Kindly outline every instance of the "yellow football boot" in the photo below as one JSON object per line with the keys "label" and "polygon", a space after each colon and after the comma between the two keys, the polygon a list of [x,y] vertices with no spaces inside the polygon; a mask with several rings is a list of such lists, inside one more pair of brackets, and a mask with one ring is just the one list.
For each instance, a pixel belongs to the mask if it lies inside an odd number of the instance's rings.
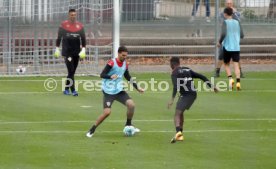
{"label": "yellow football boot", "polygon": [[181,133],[180,131],[176,133],[175,136],[171,139],[171,143],[175,143],[177,141],[183,141],[184,139],[184,135],[183,137],[182,131]]}
{"label": "yellow football boot", "polygon": [[239,81],[236,85],[236,87],[238,91],[241,90],[241,86]]}
{"label": "yellow football boot", "polygon": [[234,85],[234,81],[231,77],[231,79],[229,79],[229,90],[233,90]]}

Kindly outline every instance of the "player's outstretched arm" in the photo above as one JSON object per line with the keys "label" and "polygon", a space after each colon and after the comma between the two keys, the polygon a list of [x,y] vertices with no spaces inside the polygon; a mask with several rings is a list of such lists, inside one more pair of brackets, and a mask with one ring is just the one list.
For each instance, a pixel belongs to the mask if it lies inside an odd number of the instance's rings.
{"label": "player's outstretched arm", "polygon": [[144,93],[144,89],[140,88],[138,88],[138,86],[136,82],[131,76],[128,69],[127,68],[124,74],[125,79],[132,84],[135,89],[140,93]]}
{"label": "player's outstretched arm", "polygon": [[167,108],[170,109],[170,108],[173,104],[174,103],[174,99],[177,93],[177,76],[176,75],[172,75],[171,78],[173,86],[173,90],[171,99],[168,101]]}
{"label": "player's outstretched arm", "polygon": [[64,33],[64,29],[61,27],[59,27],[58,34],[58,36],[56,40],[56,47],[59,47],[61,43],[62,37]]}
{"label": "player's outstretched arm", "polygon": [[240,29],[240,38],[243,39],[244,38],[244,34],[243,29],[239,21]]}
{"label": "player's outstretched arm", "polygon": [[220,45],[221,45],[223,41],[226,36],[227,31],[226,22],[224,21],[222,25],[220,38],[218,44],[220,44],[216,46],[220,47]]}
{"label": "player's outstretched arm", "polygon": [[193,78],[198,78],[205,82],[209,88],[213,89],[215,93],[216,92],[217,94],[218,90],[215,86],[215,85],[210,82],[208,78],[201,74],[193,71],[191,69],[191,74]]}
{"label": "player's outstretched arm", "polygon": [[62,39],[62,37],[64,30],[60,27],[58,31],[58,36],[56,40],[56,48],[54,54],[54,55],[56,58],[60,57],[60,51],[59,47]]}
{"label": "player's outstretched arm", "polygon": [[112,65],[111,67],[108,63],[103,70],[100,75],[101,78],[106,79],[111,79],[111,76],[109,75],[108,74],[112,67]]}
{"label": "player's outstretched arm", "polygon": [[85,47],[82,47],[82,49],[79,54],[79,56],[82,60],[83,59],[86,57],[86,51]]}
{"label": "player's outstretched arm", "polygon": [[82,49],[80,53],[79,54],[80,58],[83,59],[86,57],[86,38],[84,28],[83,28],[80,33],[81,41],[82,45]]}
{"label": "player's outstretched arm", "polygon": [[54,54],[54,55],[57,59],[60,55],[60,51],[59,47],[56,47]]}
{"label": "player's outstretched arm", "polygon": [[171,98],[171,101],[170,99],[167,105],[167,108],[170,109],[174,102],[174,98]]}
{"label": "player's outstretched arm", "polygon": [[80,35],[82,48],[85,48],[86,46],[86,37],[85,33],[84,28],[80,31]]}

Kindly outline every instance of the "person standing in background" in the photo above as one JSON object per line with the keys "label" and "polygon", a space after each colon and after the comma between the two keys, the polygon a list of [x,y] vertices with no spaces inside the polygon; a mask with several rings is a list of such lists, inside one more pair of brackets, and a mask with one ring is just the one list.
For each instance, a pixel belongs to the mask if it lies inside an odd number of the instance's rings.
{"label": "person standing in background", "polygon": [[[214,77],[220,77],[220,72],[223,62],[223,49],[222,46],[219,50],[218,61],[216,65]],[[225,1],[225,5],[226,9],[228,7],[233,9],[233,13],[232,18],[240,22],[240,18],[241,14],[234,8],[233,0],[227,0]],[[220,13],[220,21],[221,25],[222,25],[224,21],[227,18],[225,18],[223,13],[224,12]],[[241,64],[239,61],[240,74],[241,78],[244,78],[245,77],[242,71]]]}
{"label": "person standing in background", "polygon": [[[190,22],[193,22],[195,18],[196,14],[197,13],[200,2],[200,0],[195,0],[193,6],[191,17]],[[206,22],[211,22],[210,17],[210,5],[209,0],[203,0],[204,2],[204,4],[206,8]]]}
{"label": "person standing in background", "polygon": [[237,90],[241,90],[240,77],[239,61],[240,59],[240,39],[243,38],[243,31],[241,25],[240,27],[240,22],[232,18],[233,14],[233,9],[229,7],[224,9],[224,16],[226,19],[223,23],[222,27],[221,34],[217,47],[221,48],[222,46],[223,50],[223,58],[226,72],[229,79],[229,88],[233,90],[234,82],[232,76],[230,67],[230,63],[231,59],[233,61],[236,78],[236,86]]}
{"label": "person standing in background", "polygon": [[58,32],[58,36],[56,42],[56,49],[54,55],[57,59],[60,55],[60,51],[59,47],[62,40],[62,55],[64,58],[68,73],[67,77],[66,86],[63,92],[66,95],[70,95],[70,93],[69,89],[71,89],[71,92],[73,96],[78,96],[78,92],[75,89],[75,82],[74,77],[79,61],[80,58],[85,58],[86,54],[85,50],[86,44],[86,40],[84,28],[83,24],[77,21],[76,22],[76,18],[77,14],[75,9],[70,9],[68,13],[68,20],[63,21],[60,26]]}

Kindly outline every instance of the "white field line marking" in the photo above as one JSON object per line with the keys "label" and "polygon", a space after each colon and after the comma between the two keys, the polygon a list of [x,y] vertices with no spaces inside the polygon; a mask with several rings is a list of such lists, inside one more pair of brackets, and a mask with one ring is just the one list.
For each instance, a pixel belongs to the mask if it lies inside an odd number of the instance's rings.
{"label": "white field line marking", "polygon": [[[92,119],[91,121],[0,121],[0,125],[7,124],[43,124],[64,123],[92,123]],[[188,119],[184,121],[276,121],[276,118],[270,118],[272,119],[267,118],[265,119]],[[162,120],[132,120],[135,122],[173,122],[173,120],[165,120],[160,119]],[[115,123],[121,123],[126,121],[124,120],[108,120],[104,122]]]}
{"label": "white field line marking", "polygon": [[[0,95],[17,95],[24,94],[22,95],[29,94],[62,94],[62,93],[61,89],[60,92],[0,92]],[[276,90],[272,90],[273,89],[269,90],[244,90],[238,92],[240,93],[267,93],[276,92]],[[156,91],[158,92],[152,91],[146,91],[145,94],[150,93],[163,94],[167,94],[168,91],[163,91],[165,92],[161,91],[160,92]],[[92,91],[86,92],[88,91],[83,91],[80,93],[85,93],[83,94],[89,93],[87,94],[91,93],[100,92],[102,91]],[[199,93],[208,93],[213,91],[196,91]],[[126,92],[132,93],[136,93],[136,91],[128,91]],[[219,91],[222,92],[237,92],[235,91]]]}
{"label": "white field line marking", "polygon": [[[2,80],[4,79],[0,80],[0,82],[43,82],[50,78],[49,76],[49,78],[42,80],[31,80],[25,79],[19,80],[21,79],[7,80]],[[101,81],[101,79],[98,80],[94,79],[78,79],[75,81]],[[53,78],[55,81],[60,82],[63,80],[58,80]],[[66,78],[65,76],[64,79]]]}
{"label": "white field line marking", "polygon": [[17,95],[24,94],[22,95],[29,94],[62,94],[62,91],[58,92],[0,92],[0,95]]}
{"label": "white field line marking", "polygon": [[[6,79],[8,80],[1,79],[0,82],[43,82],[48,79],[37,80],[19,79]],[[268,79],[262,78],[246,78],[242,80],[245,81],[268,81],[272,80],[270,81],[275,81],[276,79],[276,78],[266,78]],[[101,79],[78,79],[75,81],[101,81]],[[155,80],[160,81],[172,81],[169,79],[163,79],[151,77]],[[140,81],[149,81],[152,79],[144,79],[144,78],[142,79],[136,78]],[[57,79],[54,80],[62,82],[61,81],[63,80]],[[229,79],[218,79],[221,80],[226,81]]]}
{"label": "white field line marking", "polygon": [[[23,130],[21,131],[0,131],[0,134],[17,134],[21,133],[26,134],[24,133],[39,134],[43,133],[52,134],[71,134],[75,133],[79,134],[80,133],[85,133],[88,131],[70,131],[66,130],[62,131],[63,130],[55,131],[48,131],[36,130],[38,131],[32,130]],[[223,132],[276,132],[276,129],[243,129],[239,130],[187,130],[183,132],[185,133],[204,133]],[[143,133],[173,133],[176,131],[172,130],[150,130],[146,131],[140,131]],[[122,131],[98,131],[96,132],[103,133],[122,133]]]}
{"label": "white field line marking", "polygon": [[84,108],[90,108],[94,106],[84,105],[79,107]]}

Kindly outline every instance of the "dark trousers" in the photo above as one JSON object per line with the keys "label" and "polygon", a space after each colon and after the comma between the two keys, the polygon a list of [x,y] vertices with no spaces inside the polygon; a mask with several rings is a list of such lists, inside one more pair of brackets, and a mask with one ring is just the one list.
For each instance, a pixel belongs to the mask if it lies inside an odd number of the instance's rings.
{"label": "dark trousers", "polygon": [[[195,16],[199,6],[200,2],[200,0],[195,0],[194,5],[193,3],[192,16]],[[205,0],[204,2],[206,7],[206,17],[209,17],[210,15],[210,5],[209,0]]]}
{"label": "dark trousers", "polygon": [[68,73],[67,78],[65,90],[69,90],[69,87],[73,93],[74,90],[75,92],[75,82],[74,77],[79,61],[79,57],[78,55],[76,56],[69,56],[64,58]]}

